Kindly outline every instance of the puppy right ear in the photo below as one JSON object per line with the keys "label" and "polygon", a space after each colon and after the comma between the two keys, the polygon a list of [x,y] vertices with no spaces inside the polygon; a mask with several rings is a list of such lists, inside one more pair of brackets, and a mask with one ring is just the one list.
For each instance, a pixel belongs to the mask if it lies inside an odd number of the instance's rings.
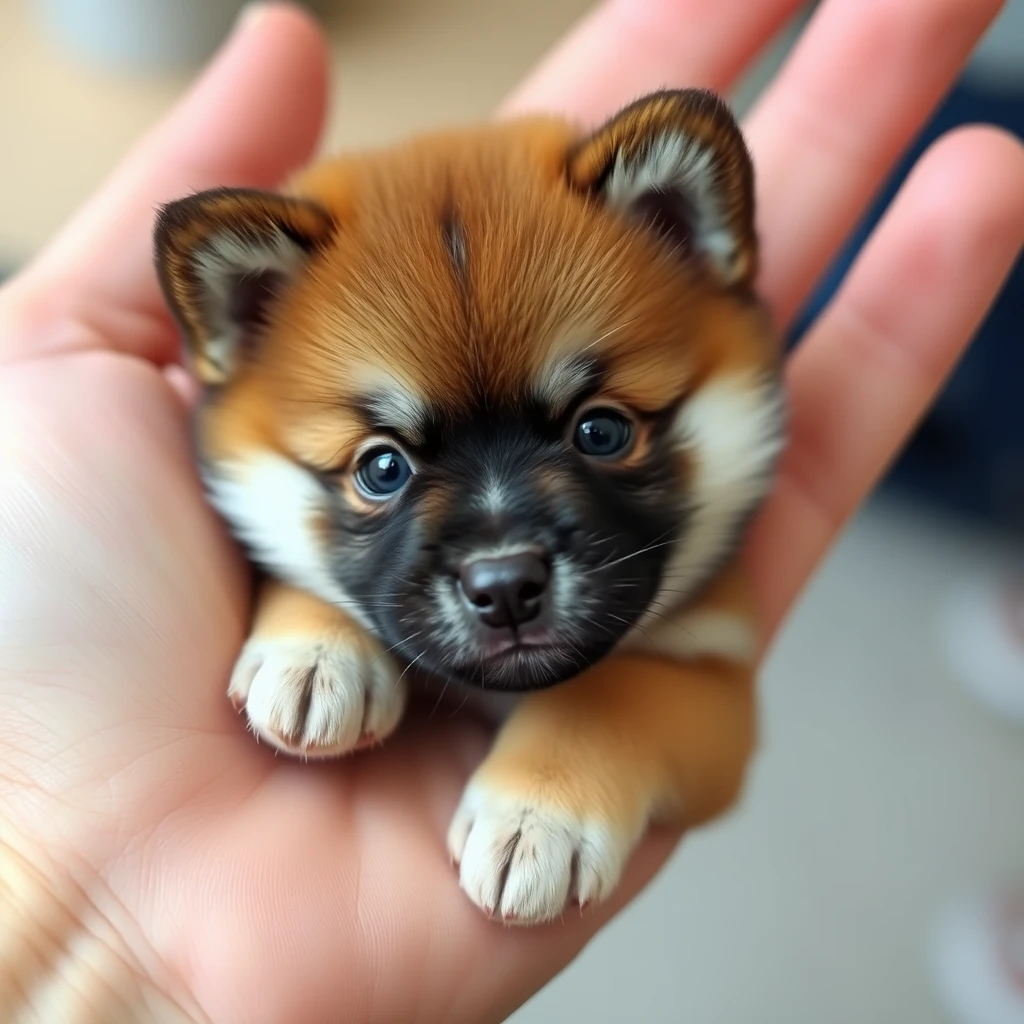
{"label": "puppy right ear", "polygon": [[335,226],[328,212],[314,202],[249,190],[217,188],[169,203],[160,211],[155,230],[155,259],[161,288],[186,337],[193,371],[202,384],[217,385],[229,379],[266,325],[275,302],[293,282],[313,254],[329,240]]}
{"label": "puppy right ear", "polygon": [[652,94],[632,103],[573,149],[567,172],[571,184],[618,213],[660,235],[681,258],[699,260],[724,287],[752,288],[757,270],[757,241],[755,229],[753,167],[741,132],[725,102],[707,90],[690,89]]}

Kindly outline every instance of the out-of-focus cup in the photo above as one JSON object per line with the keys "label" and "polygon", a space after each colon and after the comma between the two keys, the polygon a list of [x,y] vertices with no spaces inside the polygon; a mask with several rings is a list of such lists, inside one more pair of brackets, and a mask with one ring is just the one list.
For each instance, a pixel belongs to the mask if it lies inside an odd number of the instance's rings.
{"label": "out-of-focus cup", "polygon": [[247,0],[34,0],[46,25],[61,45],[91,63],[116,69],[158,69],[191,68],[205,61],[226,37]]}

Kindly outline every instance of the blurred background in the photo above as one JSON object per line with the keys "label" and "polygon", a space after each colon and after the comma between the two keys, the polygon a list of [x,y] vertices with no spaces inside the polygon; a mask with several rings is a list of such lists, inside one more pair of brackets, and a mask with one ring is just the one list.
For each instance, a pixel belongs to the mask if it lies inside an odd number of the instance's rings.
{"label": "blurred background", "polygon": [[[763,674],[764,742],[746,801],[729,819],[689,839],[654,885],[553,984],[513,1017],[516,1024],[563,1020],[783,1024],[927,1024],[947,1018],[936,991],[933,958],[936,916],[950,897],[968,887],[1024,883],[1024,730],[1011,720],[1024,703],[1024,676],[999,716],[962,684],[957,654],[974,642],[956,603],[975,581],[1024,573],[1024,288],[1019,270],[971,353],[881,492],[857,519],[794,613]],[[14,270],[38,250],[131,145],[180,95],[200,62],[223,37],[241,4],[228,0],[0,0],[0,269]],[[589,8],[589,0],[520,0],[506,4],[462,0],[319,0],[313,5],[331,35],[337,83],[326,143],[330,149],[385,142],[421,128],[486,117],[543,52]],[[997,120],[1019,133],[1024,129],[1024,4],[1013,0],[919,145],[960,120]],[[781,61],[803,17],[782,34],[734,97],[742,110]],[[863,229],[824,280],[793,338],[825,300],[863,236]]]}

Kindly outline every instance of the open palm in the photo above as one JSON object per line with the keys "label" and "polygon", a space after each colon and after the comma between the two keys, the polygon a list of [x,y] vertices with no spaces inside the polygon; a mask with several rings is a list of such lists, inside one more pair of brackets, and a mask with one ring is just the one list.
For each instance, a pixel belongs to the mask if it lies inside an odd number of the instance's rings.
{"label": "open palm", "polygon": [[[47,253],[0,296],[0,840],[9,892],[46,907],[54,949],[72,949],[71,988],[86,1020],[136,1019],[270,1022],[499,1020],[561,968],[669,853],[672,837],[653,838],[639,854],[616,904],[545,929],[509,931],[489,922],[462,896],[444,850],[443,834],[464,780],[487,744],[484,730],[469,720],[415,716],[382,749],[335,764],[303,766],[256,745],[223,694],[247,621],[248,571],[202,498],[186,439],[188,387],[175,367],[177,337],[160,303],[147,252],[155,205],[190,190],[223,184],[269,187],[309,156],[318,134],[326,89],[322,40],[305,15],[281,6],[245,23],[188,99],[157,129]],[[755,529],[750,555],[770,632],[928,402],[987,308],[1024,239],[1024,151],[996,130],[975,128],[945,139],[926,155],[834,303],[789,363],[793,438],[776,493]],[[759,176],[764,292],[784,324],[999,5],[993,0],[828,0],[796,54],[746,125]],[[668,83],[722,87],[793,8],[796,0],[636,1],[602,6],[539,70],[509,109],[554,108],[593,122],[640,92]],[[43,986],[14,986],[0,965],[0,998],[59,998]],[[36,948],[13,955],[14,971],[38,972]]]}

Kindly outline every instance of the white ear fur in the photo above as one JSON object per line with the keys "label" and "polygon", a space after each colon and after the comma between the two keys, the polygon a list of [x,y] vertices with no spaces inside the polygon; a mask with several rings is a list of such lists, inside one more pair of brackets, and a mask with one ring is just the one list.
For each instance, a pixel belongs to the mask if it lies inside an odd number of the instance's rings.
{"label": "white ear fur", "polygon": [[329,239],[335,226],[327,210],[306,200],[246,190],[220,189],[197,194],[166,205],[159,215],[155,235],[156,264],[163,291],[186,336],[197,376],[206,384],[221,384],[238,368],[246,347],[259,337],[283,291],[293,284],[316,250]]}
{"label": "white ear fur", "polygon": [[753,213],[753,168],[740,130],[725,102],[704,89],[657,93],[631,104],[573,149],[568,163],[569,182],[624,216],[646,225],[682,256],[702,262],[724,287],[751,286],[756,272],[757,247]]}
{"label": "white ear fur", "polygon": [[677,195],[683,208],[681,215],[688,217],[690,230],[688,244],[691,251],[706,257],[726,284],[735,284],[741,248],[744,243],[732,228],[725,214],[714,150],[697,139],[669,130],[650,141],[638,155],[629,157],[620,149],[605,185],[605,194],[609,205],[627,215],[635,211],[643,215],[643,199],[651,195],[668,197]]}
{"label": "white ear fur", "polygon": [[239,305],[240,293],[246,289],[263,290],[267,299],[292,283],[306,261],[307,253],[281,230],[274,226],[264,235],[247,237],[231,229],[214,235],[193,254],[195,273],[202,289],[209,333],[206,342],[206,358],[228,376],[235,371],[246,337],[256,326]]}

